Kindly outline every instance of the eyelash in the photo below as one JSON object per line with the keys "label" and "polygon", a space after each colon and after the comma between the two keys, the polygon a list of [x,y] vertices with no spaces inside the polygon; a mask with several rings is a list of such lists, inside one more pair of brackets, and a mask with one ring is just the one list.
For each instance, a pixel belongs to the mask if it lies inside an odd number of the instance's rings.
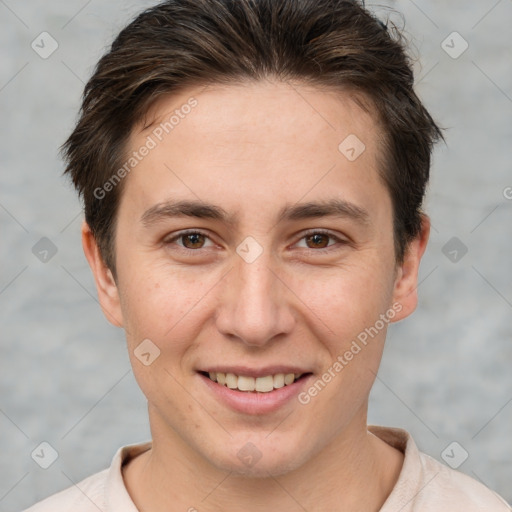
{"label": "eyelash", "polygon": [[[320,229],[313,229],[305,232],[299,240],[300,241],[312,235],[319,234],[328,236],[329,238],[342,245],[347,245],[349,242],[338,237],[328,231]],[[201,230],[194,229],[192,230],[188,230],[182,231],[173,236],[172,238],[164,240],[165,245],[170,245],[187,235],[194,234],[202,235],[212,241],[209,235]],[[332,251],[335,244],[322,248],[315,249],[309,248],[302,248],[308,252],[324,254]],[[180,250],[186,251],[190,254],[195,253],[199,253],[202,248],[194,249],[178,246]]]}

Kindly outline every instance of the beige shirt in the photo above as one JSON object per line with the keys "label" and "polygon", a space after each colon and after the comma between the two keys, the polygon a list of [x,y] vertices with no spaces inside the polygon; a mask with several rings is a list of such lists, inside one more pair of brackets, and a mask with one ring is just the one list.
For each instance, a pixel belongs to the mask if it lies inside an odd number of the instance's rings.
{"label": "beige shirt", "polygon": [[[425,454],[419,451],[411,436],[404,430],[392,428],[369,426],[369,430],[384,441],[404,453],[404,463],[396,484],[380,512],[508,512],[512,510],[502,498],[477,481],[462,473],[451,469]],[[151,448],[151,442],[121,447],[114,456],[110,467],[83,480],[75,486],[54,495],[29,508],[25,512],[122,512],[138,512],[126,489],[121,472],[122,464]]]}

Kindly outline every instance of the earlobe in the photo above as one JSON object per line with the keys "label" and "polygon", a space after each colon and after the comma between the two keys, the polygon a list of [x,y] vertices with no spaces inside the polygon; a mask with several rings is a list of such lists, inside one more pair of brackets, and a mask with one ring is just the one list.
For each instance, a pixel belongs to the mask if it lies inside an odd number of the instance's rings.
{"label": "earlobe", "polygon": [[430,232],[430,218],[426,215],[422,213],[422,218],[421,231],[417,237],[409,243],[405,253],[403,262],[398,268],[394,287],[393,302],[401,304],[401,312],[395,317],[393,321],[398,321],[410,315],[416,308],[418,299],[417,297],[418,275],[421,259],[426,249],[427,244]]}
{"label": "earlobe", "polygon": [[99,301],[104,314],[108,321],[118,327],[123,327],[122,314],[120,303],[118,288],[111,271],[106,265],[102,257],[95,238],[88,224],[84,221],[82,225],[82,244],[84,252],[92,271],[95,280]]}

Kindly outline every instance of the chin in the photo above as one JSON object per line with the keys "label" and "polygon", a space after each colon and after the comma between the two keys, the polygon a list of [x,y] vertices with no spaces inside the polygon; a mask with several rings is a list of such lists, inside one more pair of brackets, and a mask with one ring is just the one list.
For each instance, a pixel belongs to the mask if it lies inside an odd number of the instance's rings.
{"label": "chin", "polygon": [[281,476],[297,469],[304,464],[306,458],[304,452],[298,449],[299,444],[292,446],[281,446],[279,451],[267,442],[263,448],[260,447],[265,444],[263,439],[259,444],[260,448],[257,448],[257,442],[249,442],[243,443],[242,448],[232,451],[233,445],[227,447],[228,451],[215,454],[210,458],[210,462],[219,469],[230,472],[241,477],[264,478]]}

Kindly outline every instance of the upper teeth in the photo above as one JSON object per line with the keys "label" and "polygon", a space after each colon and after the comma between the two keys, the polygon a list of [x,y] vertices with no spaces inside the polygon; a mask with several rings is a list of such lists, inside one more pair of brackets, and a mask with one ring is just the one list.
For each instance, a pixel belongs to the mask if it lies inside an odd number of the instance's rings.
{"label": "upper teeth", "polygon": [[232,373],[213,372],[209,372],[210,379],[231,389],[237,389],[241,391],[248,391],[269,392],[275,389],[282,388],[283,386],[291,384],[303,374],[285,373],[254,378],[249,376],[238,376]]}

